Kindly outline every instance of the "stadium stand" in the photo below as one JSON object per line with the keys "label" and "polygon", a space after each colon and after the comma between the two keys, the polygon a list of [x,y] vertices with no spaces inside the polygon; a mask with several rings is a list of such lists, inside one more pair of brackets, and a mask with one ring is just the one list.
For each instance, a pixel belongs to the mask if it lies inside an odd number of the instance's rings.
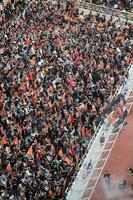
{"label": "stadium stand", "polygon": [[7,21],[5,20],[12,20],[12,19],[16,20],[16,19],[23,11],[28,5],[30,1],[28,0],[1,0],[0,3],[0,23],[3,23]]}
{"label": "stadium stand", "polygon": [[104,119],[106,107],[110,102],[116,90],[123,82],[128,75],[127,69],[132,60],[131,53],[131,44],[132,26],[127,23],[120,27],[111,18],[107,21],[104,16],[90,14],[84,17],[79,14],[78,10],[69,2],[64,9],[59,2],[56,6],[41,0],[36,1],[38,2],[33,2],[19,18],[15,23],[12,19],[4,21],[2,29],[0,43],[0,54],[1,58],[0,63],[0,134],[0,199],[40,199],[65,199],[65,189],[70,186],[79,168],[78,164],[84,154],[88,144],[98,125]]}

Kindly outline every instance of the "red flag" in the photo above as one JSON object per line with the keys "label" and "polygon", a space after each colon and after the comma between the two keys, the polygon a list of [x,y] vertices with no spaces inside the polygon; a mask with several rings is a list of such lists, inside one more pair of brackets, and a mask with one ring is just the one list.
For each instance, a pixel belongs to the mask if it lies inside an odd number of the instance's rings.
{"label": "red flag", "polygon": [[73,149],[70,150],[70,152],[74,157],[76,155],[76,151],[74,147]]}
{"label": "red flag", "polygon": [[1,144],[5,145],[6,143],[7,145],[7,139],[5,135],[4,135],[1,140]]}
{"label": "red flag", "polygon": [[33,157],[33,151],[32,146],[28,149],[27,154],[29,157]]}
{"label": "red flag", "polygon": [[85,136],[87,137],[91,137],[91,131],[87,129],[85,129]]}
{"label": "red flag", "polygon": [[18,144],[18,137],[16,136],[13,141],[13,144],[16,145]]}
{"label": "red flag", "polygon": [[62,159],[63,155],[63,152],[61,148],[58,153],[58,154]]}
{"label": "red flag", "polygon": [[69,166],[71,162],[71,161],[69,157],[66,157],[65,160],[66,161]]}

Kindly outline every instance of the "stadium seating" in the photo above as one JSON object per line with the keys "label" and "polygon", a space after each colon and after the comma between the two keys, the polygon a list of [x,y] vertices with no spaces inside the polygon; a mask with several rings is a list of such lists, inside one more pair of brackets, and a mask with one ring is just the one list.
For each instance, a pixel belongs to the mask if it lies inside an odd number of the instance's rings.
{"label": "stadium seating", "polygon": [[132,27],[129,23],[119,27],[111,17],[108,21],[103,17],[93,15],[81,16],[75,8],[71,4],[67,5],[65,9],[59,5],[53,5],[42,0],[38,0],[38,2],[33,2],[22,16],[15,23],[13,19],[5,20],[1,33],[0,50],[0,113],[0,198],[12,200],[15,199],[43,199],[65,199],[65,189],[70,186],[78,169],[78,165],[87,147],[88,143],[100,121],[105,117],[104,112],[112,97],[116,90],[126,77],[125,72],[132,60],[131,53],[131,35]]}

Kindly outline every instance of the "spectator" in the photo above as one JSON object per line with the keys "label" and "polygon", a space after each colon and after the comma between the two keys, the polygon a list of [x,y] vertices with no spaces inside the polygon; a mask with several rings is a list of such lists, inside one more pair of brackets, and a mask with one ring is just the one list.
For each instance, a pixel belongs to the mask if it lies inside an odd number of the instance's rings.
{"label": "spectator", "polygon": [[2,19],[2,23],[6,22],[7,21],[11,21],[9,20],[14,19],[19,16],[26,6],[30,3],[29,2],[28,0],[1,0],[0,3],[0,13],[2,17],[3,18],[0,18],[1,21]]}
{"label": "spectator", "polygon": [[0,136],[0,174],[1,178],[0,183],[0,196],[4,199],[16,199],[20,197],[27,199],[33,198],[34,199],[64,199],[66,189],[74,179],[76,173],[78,169],[78,165],[87,148],[88,143],[102,118],[105,109],[115,91],[120,85],[128,66],[131,61],[131,50],[130,46],[131,40],[129,33],[128,25],[119,27],[112,20],[106,21],[105,17],[95,16],[91,14],[85,17],[81,17],[73,6],[69,5],[69,9],[65,9],[61,6],[52,5],[44,1],[40,0],[37,2],[33,2],[24,15],[20,17],[16,23],[11,19],[4,24],[1,32],[0,49],[1,56],[0,67]]}
{"label": "spectator", "polygon": [[104,174],[104,178],[105,182],[106,183],[108,187],[110,187],[111,181],[111,177],[109,172],[107,170]]}

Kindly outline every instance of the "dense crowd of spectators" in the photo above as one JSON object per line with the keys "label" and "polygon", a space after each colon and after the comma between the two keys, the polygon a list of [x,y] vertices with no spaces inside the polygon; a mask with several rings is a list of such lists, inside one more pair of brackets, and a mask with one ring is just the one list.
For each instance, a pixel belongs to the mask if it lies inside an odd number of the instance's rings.
{"label": "dense crowd of spectators", "polygon": [[2,24],[5,20],[9,20],[16,19],[23,10],[28,6],[29,2],[29,0],[0,0],[0,24],[2,21]]}
{"label": "dense crowd of spectators", "polygon": [[2,27],[0,43],[0,127],[0,200],[28,199],[49,200],[65,199],[65,191],[69,184],[74,178],[74,174],[78,169],[78,165],[86,149],[88,142],[93,134],[100,121],[104,118],[104,110],[118,87],[125,77],[125,72],[131,60],[131,44],[132,26],[127,24],[120,27],[111,19],[106,21],[105,17],[95,16],[91,14],[85,17],[78,14],[78,10],[73,8],[72,4],[67,4],[66,9],[62,8],[59,2],[56,7],[42,0],[38,0],[38,3],[32,3],[23,16],[16,23],[11,20],[5,22]]}
{"label": "dense crowd of spectators", "polygon": [[[0,21],[3,19],[8,20],[10,20],[12,18],[14,18],[20,14],[28,5],[31,1],[29,0],[0,0],[0,16],[1,14]],[[132,12],[133,10],[133,4],[132,0],[88,0],[88,2],[98,5],[105,6],[110,8],[117,9],[123,11]],[[69,2],[71,2],[79,3],[84,0],[73,0]],[[64,2],[62,0],[61,0],[57,0],[57,2]],[[68,2],[68,0],[64,0],[65,3],[66,2]]]}

